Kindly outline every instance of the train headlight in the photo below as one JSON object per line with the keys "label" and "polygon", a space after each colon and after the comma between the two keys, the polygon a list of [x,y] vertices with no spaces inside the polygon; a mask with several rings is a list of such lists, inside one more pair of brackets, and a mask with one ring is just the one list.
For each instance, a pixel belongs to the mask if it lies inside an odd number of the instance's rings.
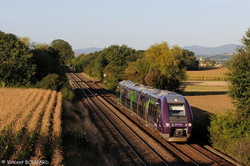
{"label": "train headlight", "polygon": [[192,127],[192,123],[188,123],[188,127]]}
{"label": "train headlight", "polygon": [[168,123],[166,123],[166,127],[169,127],[171,125]]}

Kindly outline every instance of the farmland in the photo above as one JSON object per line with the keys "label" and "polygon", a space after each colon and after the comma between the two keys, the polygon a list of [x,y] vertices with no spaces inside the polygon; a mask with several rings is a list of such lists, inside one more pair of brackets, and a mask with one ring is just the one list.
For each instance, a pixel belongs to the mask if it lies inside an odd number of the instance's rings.
{"label": "farmland", "polygon": [[18,164],[10,162],[21,162],[21,164],[35,164],[39,165],[43,164],[56,165],[60,165],[63,159],[62,154],[61,141],[61,121],[62,99],[62,94],[52,90],[30,89],[6,88],[0,88],[0,128],[0,158],[2,159],[2,163],[11,164]]}
{"label": "farmland", "polygon": [[[217,80],[221,80],[217,78],[223,78],[224,80],[225,74],[223,73],[227,72],[227,68],[212,69],[204,70],[206,69],[195,71],[187,71],[187,75],[193,79],[188,79],[186,83],[186,87],[184,95],[190,103],[192,107],[195,125],[193,135],[198,138],[205,140],[209,140],[208,136],[209,134],[208,130],[208,126],[210,126],[210,116],[213,114],[223,114],[230,110],[234,109],[231,98],[227,95],[228,87],[228,83],[224,81],[215,81]],[[217,79],[211,79],[215,77]]]}
{"label": "farmland", "polygon": [[210,81],[214,80],[219,81],[224,81],[225,79],[225,73],[229,70],[226,68],[202,68],[197,71],[187,71],[188,79],[189,80],[194,80],[198,81],[196,80],[203,81]]}
{"label": "farmland", "polygon": [[[231,100],[227,94],[226,93],[228,90],[228,83],[224,81],[216,81],[212,80],[208,81],[196,80],[189,79],[186,83],[186,88],[184,94],[190,102],[192,106],[203,110],[212,113],[223,113],[227,111],[229,109],[233,109],[234,107]],[[187,71],[189,78],[198,78],[202,76],[204,78],[215,77],[220,78],[225,77],[225,72],[227,72],[227,68],[220,68],[216,69],[201,70],[195,71]]]}

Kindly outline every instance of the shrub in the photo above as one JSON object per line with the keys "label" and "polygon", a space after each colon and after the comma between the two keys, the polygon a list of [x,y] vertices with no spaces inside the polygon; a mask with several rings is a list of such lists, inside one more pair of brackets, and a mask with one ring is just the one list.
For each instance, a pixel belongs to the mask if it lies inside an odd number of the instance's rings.
{"label": "shrub", "polygon": [[[250,163],[250,158],[249,154],[250,150],[250,142],[249,144],[250,136],[250,128],[248,124],[250,123],[250,120],[244,120],[237,118],[236,117],[234,112],[228,112],[228,113],[224,115],[219,115],[219,114],[211,116],[211,124],[209,128],[209,129],[211,136],[211,141],[214,147],[224,152],[247,165],[249,165]],[[237,154],[235,153],[235,149],[237,149]]]}
{"label": "shrub", "polygon": [[65,85],[60,91],[61,91],[63,98],[67,100],[72,101],[74,100],[74,94],[71,87],[69,85]]}
{"label": "shrub", "polygon": [[57,91],[61,89],[63,85],[63,82],[60,77],[56,74],[48,74],[47,76],[43,78],[40,82],[37,83],[36,87],[39,88],[48,89],[57,90]]}

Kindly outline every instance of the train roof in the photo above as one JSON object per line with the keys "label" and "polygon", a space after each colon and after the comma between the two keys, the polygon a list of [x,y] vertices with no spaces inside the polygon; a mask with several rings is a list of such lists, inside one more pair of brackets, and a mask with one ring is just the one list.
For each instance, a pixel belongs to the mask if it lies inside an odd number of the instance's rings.
{"label": "train roof", "polygon": [[171,91],[166,90],[162,90],[147,86],[145,86],[145,85],[133,82],[133,81],[124,80],[120,82],[119,85],[126,87],[129,89],[143,93],[156,98],[160,98],[162,95],[171,96],[183,96],[179,94]]}

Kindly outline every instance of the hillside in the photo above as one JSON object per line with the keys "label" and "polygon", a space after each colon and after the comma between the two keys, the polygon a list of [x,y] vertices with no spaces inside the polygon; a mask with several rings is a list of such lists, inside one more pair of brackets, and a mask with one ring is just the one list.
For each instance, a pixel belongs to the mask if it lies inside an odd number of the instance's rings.
{"label": "hillside", "polygon": [[226,54],[235,52],[235,49],[240,45],[232,44],[226,44],[228,45],[224,45],[216,47],[206,47],[194,45],[192,46],[186,46],[182,48],[184,49],[188,49],[186,50],[192,51],[194,52],[196,56],[210,56],[220,54]]}

